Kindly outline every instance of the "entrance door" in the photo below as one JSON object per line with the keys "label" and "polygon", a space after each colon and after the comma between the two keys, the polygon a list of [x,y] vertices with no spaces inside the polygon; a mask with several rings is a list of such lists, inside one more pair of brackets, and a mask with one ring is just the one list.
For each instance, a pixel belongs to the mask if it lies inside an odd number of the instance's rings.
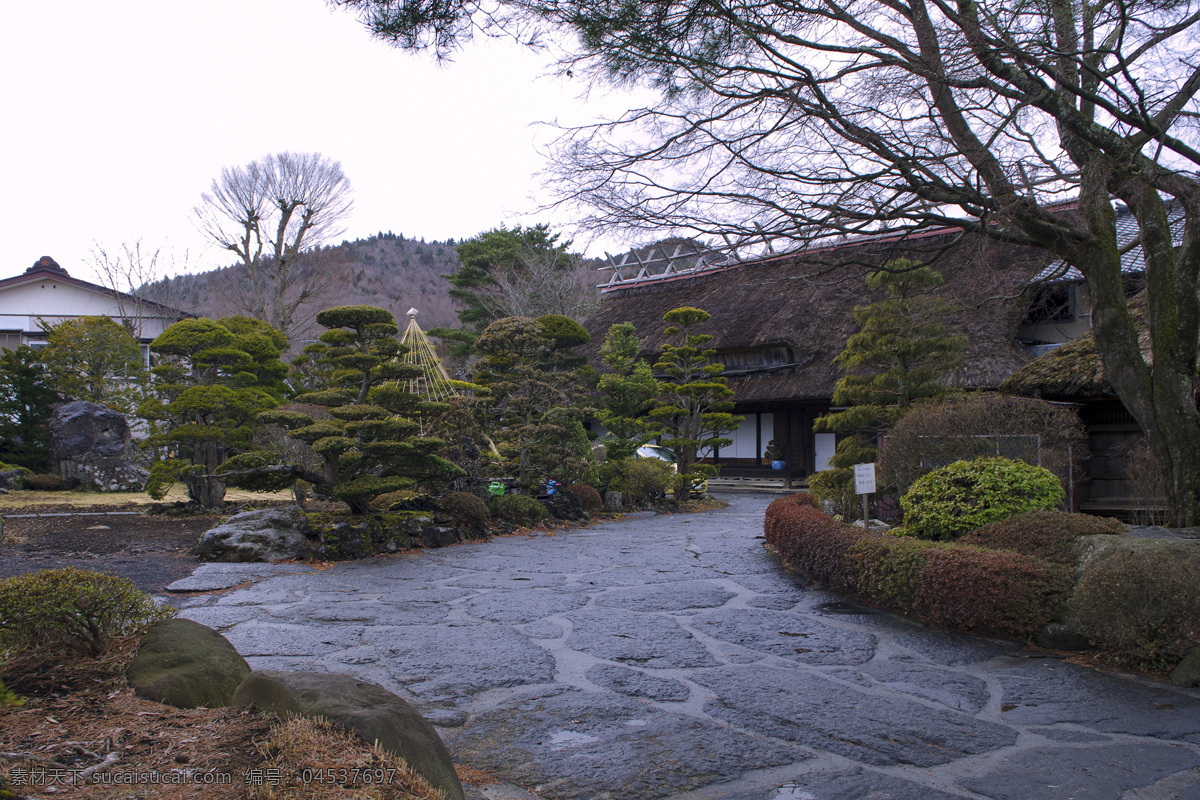
{"label": "entrance door", "polygon": [[830,469],[829,461],[835,453],[836,445],[836,434],[830,433],[815,433],[814,438],[815,462],[814,466],[816,471],[821,471]]}

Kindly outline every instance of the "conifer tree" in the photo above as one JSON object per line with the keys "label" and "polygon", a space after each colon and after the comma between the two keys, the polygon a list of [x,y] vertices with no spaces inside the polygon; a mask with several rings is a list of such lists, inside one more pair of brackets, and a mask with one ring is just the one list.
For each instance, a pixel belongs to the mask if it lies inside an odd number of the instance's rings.
{"label": "conifer tree", "polygon": [[397,339],[398,329],[390,312],[373,306],[348,306],[323,310],[316,321],[327,329],[317,342],[305,348],[306,359],[317,367],[309,373],[325,387],[296,396],[296,402],[326,407],[331,418],[322,420],[298,411],[273,410],[259,415],[258,422],[283,426],[290,437],[307,444],[322,458],[323,470],[317,473],[296,464],[282,464],[274,453],[252,452],[227,463],[224,472],[235,484],[258,490],[286,487],[301,478],[313,484],[316,493],[345,502],[353,514],[368,513],[370,501],[380,495],[430,481],[447,481],[464,474],[454,465],[435,454],[444,442],[421,436],[418,416],[446,409],[404,389],[403,382],[419,373],[419,369],[402,362],[403,347]]}
{"label": "conifer tree", "polygon": [[492,322],[477,339],[476,346],[482,356],[476,365],[475,381],[489,390],[497,427],[494,434],[496,445],[516,475],[522,491],[528,492],[548,477],[560,478],[585,466],[579,462],[591,456],[578,448],[577,423],[591,411],[590,407],[581,401],[587,370],[585,360],[572,352],[573,348],[589,340],[589,335],[578,323],[557,314],[539,318],[509,317]]}
{"label": "conifer tree", "polygon": [[612,325],[600,350],[601,359],[612,371],[600,376],[598,385],[602,406],[598,413],[598,420],[608,432],[602,442],[606,445],[608,459],[618,459],[633,456],[639,447],[654,437],[654,431],[647,416],[660,392],[660,387],[649,364],[639,358],[641,345],[632,323],[626,322]]}
{"label": "conifer tree", "polygon": [[810,482],[816,498],[833,501],[838,513],[849,514],[854,500],[854,464],[874,462],[878,453],[875,441],[880,432],[898,420],[913,403],[925,399],[943,396],[951,391],[944,381],[946,373],[961,363],[964,339],[951,333],[943,320],[956,309],[951,303],[928,294],[944,282],[942,275],[929,267],[918,267],[906,260],[893,260],[866,278],[869,290],[885,292],[885,298],[852,311],[861,331],[851,336],[835,361],[846,374],[838,382],[832,399],[834,406],[846,406],[845,410],[826,414],[815,421],[814,430],[844,434],[829,462],[832,468],[816,474]]}
{"label": "conifer tree", "polygon": [[715,466],[697,463],[701,451],[733,444],[721,435],[735,430],[743,418],[732,415],[734,393],[726,385],[727,379],[722,376],[724,366],[711,360],[716,350],[702,348],[714,337],[695,333],[693,329],[712,318],[706,311],[691,307],[680,307],[666,313],[663,318],[669,325],[664,332],[668,337],[677,337],[678,344],[665,343],[654,369],[664,377],[660,380],[661,393],[650,415],[656,433],[663,436],[662,445],[675,456],[677,468],[675,497],[682,502],[690,499],[694,478],[711,476],[717,473]]}
{"label": "conifer tree", "polygon": [[127,329],[108,316],[83,316],[63,321],[46,329],[47,346],[38,354],[48,368],[51,382],[59,392],[69,399],[103,404],[126,414],[132,413],[144,396],[149,377],[140,346]]}
{"label": "conifer tree", "polygon": [[154,370],[154,397],[139,405],[138,415],[148,420],[152,429],[147,443],[165,450],[169,457],[154,464],[147,489],[160,497],[173,481],[183,478],[191,499],[206,508],[221,508],[226,486],[216,473],[226,459],[250,448],[258,414],[279,405],[284,396],[286,367],[279,358],[288,341],[282,334],[259,320],[237,317],[219,320],[189,319],[175,323],[151,342],[150,350],[161,358]]}
{"label": "conifer tree", "polygon": [[50,386],[45,366],[39,359],[38,353],[27,345],[19,345],[16,350],[3,350],[0,354],[0,462],[41,472],[49,467],[48,434],[47,425],[55,403],[61,401],[61,395]]}

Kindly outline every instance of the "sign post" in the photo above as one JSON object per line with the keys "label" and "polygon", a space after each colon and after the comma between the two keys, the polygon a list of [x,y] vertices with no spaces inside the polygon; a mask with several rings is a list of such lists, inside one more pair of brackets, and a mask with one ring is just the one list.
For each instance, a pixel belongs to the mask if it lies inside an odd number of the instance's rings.
{"label": "sign post", "polygon": [[868,511],[868,496],[876,492],[875,463],[864,463],[854,465],[856,493],[862,495],[864,531],[869,530]]}

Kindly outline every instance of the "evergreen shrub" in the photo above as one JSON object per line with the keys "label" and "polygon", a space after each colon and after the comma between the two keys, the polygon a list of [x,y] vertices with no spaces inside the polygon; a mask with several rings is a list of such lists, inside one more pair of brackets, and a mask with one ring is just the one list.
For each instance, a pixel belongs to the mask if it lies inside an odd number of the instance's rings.
{"label": "evergreen shrub", "polygon": [[573,484],[566,487],[565,491],[575,496],[580,502],[584,511],[588,513],[595,513],[603,510],[603,502],[600,494],[598,490],[591,486],[586,484]]}
{"label": "evergreen shrub", "polygon": [[43,648],[53,649],[62,646],[81,646],[95,655],[102,654],[110,637],[130,634],[156,621],[175,616],[175,609],[159,605],[126,578],[68,567],[40,571],[0,580],[0,649]]}
{"label": "evergreen shrub", "polygon": [[635,507],[660,502],[670,490],[676,473],[670,464],[659,459],[632,457],[607,461],[602,470],[606,490],[621,492],[624,505]]}
{"label": "evergreen shrub", "polygon": [[586,519],[587,515],[580,500],[575,494],[565,491],[559,491],[544,500],[544,506],[550,514],[557,519],[575,521],[581,521]]}
{"label": "evergreen shrub", "polygon": [[1075,561],[1076,545],[1079,537],[1097,535],[1118,535],[1123,533],[1125,526],[1116,519],[1049,510],[1028,512],[979,527],[961,537],[958,541],[964,544],[976,545],[996,550],[1007,550],[1061,564],[1073,565]]}
{"label": "evergreen shrub", "polygon": [[516,524],[528,526],[544,520],[548,517],[549,513],[542,504],[532,497],[525,495],[513,494],[495,498],[487,505],[491,513],[505,520]]}
{"label": "evergreen shrub", "polygon": [[1094,645],[1118,654],[1125,663],[1154,669],[1175,666],[1188,651],[1200,644],[1200,548],[1189,542],[1161,541],[1123,537],[1124,541],[1106,547],[1086,562],[1071,602],[1072,616]]}
{"label": "evergreen shrub", "polygon": [[487,505],[482,499],[475,495],[467,492],[452,492],[441,497],[438,503],[439,509],[462,523],[475,530],[485,527],[490,517],[490,513]]}
{"label": "evergreen shrub", "polygon": [[1057,477],[1043,468],[999,457],[991,457],[955,462],[935,470],[917,479],[901,499],[906,533],[917,538],[936,540],[952,540],[980,526],[1031,511],[1052,509],[1066,496]]}

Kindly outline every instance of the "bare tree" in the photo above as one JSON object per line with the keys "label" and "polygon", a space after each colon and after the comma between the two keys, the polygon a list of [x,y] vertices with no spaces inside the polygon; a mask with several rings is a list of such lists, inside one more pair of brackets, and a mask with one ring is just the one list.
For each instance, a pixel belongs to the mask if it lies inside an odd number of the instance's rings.
{"label": "bare tree", "polygon": [[595,285],[595,270],[587,265],[580,254],[566,253],[525,245],[518,251],[515,265],[511,268],[497,270],[493,276],[498,292],[484,296],[484,304],[495,318],[514,316],[537,317],[548,314],[560,314],[582,322],[599,304],[599,297]]}
{"label": "bare tree", "polygon": [[182,285],[169,278],[187,269],[188,257],[186,251],[181,258],[163,253],[163,249],[143,249],[142,242],[138,240],[131,244],[123,243],[119,252],[111,252],[98,243],[94,244],[88,261],[100,278],[100,282],[110,293],[116,305],[120,321],[133,337],[140,340],[145,334],[146,320],[150,318],[162,319],[164,328],[182,318],[183,298],[177,290]]}
{"label": "bare tree", "polygon": [[201,229],[215,241],[240,259],[245,291],[238,294],[246,314],[269,323],[291,338],[299,309],[319,297],[330,277],[315,260],[305,261],[302,254],[341,232],[340,224],[351,209],[350,186],[338,163],[316,153],[284,153],[267,156],[244,166],[224,168],[195,210]]}
{"label": "bare tree", "polygon": [[[403,46],[447,49],[472,31],[538,24],[578,34],[579,46],[561,65],[564,72],[659,89],[659,100],[610,122],[566,132],[558,157],[563,196],[592,208],[588,224],[715,234],[736,243],[775,236],[805,246],[822,237],[949,226],[1012,243],[1046,248],[1083,273],[1094,296],[1093,323],[1107,378],[1142,427],[1167,471],[1172,523],[1200,525],[1200,414],[1197,410],[1197,356],[1200,349],[1200,216],[1199,7],[1186,0],[1046,0],[1036,3],[990,0],[787,0],[772,2],[644,0],[501,0],[493,4],[431,0],[335,0],[360,12],[377,34]],[[1144,353],[1124,288],[1115,203],[1126,205],[1138,227],[1148,301],[1144,318],[1150,345]]]}

